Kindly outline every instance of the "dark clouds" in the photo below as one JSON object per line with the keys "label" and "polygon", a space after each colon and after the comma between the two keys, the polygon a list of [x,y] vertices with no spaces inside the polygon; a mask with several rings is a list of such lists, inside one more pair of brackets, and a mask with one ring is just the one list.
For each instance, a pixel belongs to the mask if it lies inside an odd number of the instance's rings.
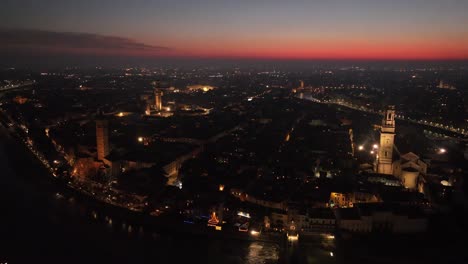
{"label": "dark clouds", "polygon": [[77,53],[94,53],[99,54],[101,51],[103,54],[116,53],[124,55],[147,54],[156,54],[166,52],[171,50],[170,48],[161,46],[156,46],[144,44],[131,39],[113,36],[109,36],[87,33],[57,32],[41,30],[23,29],[0,29],[0,50],[7,50],[17,52],[43,52],[52,53],[56,52]]}

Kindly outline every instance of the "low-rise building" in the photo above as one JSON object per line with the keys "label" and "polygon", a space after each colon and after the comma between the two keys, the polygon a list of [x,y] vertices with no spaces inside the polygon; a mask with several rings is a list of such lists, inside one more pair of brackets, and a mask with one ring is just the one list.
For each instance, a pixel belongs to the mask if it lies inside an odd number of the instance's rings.
{"label": "low-rise building", "polygon": [[345,193],[335,192],[331,192],[330,195],[330,207],[352,207],[356,203],[372,203],[379,202],[379,200],[377,196],[373,194],[369,193],[361,192],[353,192]]}
{"label": "low-rise building", "polygon": [[305,211],[300,212],[295,210],[286,211],[282,210],[275,210],[270,214],[271,220],[270,222],[272,227],[292,231],[296,231],[300,232],[304,234],[313,233],[329,233],[334,232],[336,225],[336,219],[334,214],[332,210],[328,208],[322,208],[318,209],[312,209]]}
{"label": "low-rise building", "polygon": [[400,234],[417,233],[426,231],[428,223],[427,218],[418,207],[404,206],[396,204],[378,203],[369,203],[365,204],[359,204],[353,208],[341,208],[336,210],[337,221],[337,225],[340,230],[356,233],[361,233],[380,232]]}

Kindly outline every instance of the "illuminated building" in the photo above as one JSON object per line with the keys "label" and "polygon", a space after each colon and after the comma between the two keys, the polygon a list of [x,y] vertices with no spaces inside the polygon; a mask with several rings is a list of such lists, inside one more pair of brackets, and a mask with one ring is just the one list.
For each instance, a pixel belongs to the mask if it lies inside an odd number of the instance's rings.
{"label": "illuminated building", "polygon": [[358,192],[347,193],[331,192],[330,197],[330,207],[352,207],[356,203],[363,203],[378,202],[379,200],[376,196],[370,193]]}
{"label": "illuminated building", "polygon": [[378,147],[377,166],[377,172],[383,174],[393,174],[393,154],[395,131],[395,110],[394,106],[389,106],[385,113],[382,123],[380,134],[380,147]]}
{"label": "illuminated building", "polygon": [[151,111],[150,104],[147,104],[146,106],[145,115],[150,115],[151,113]]}
{"label": "illuminated building", "polygon": [[[68,160],[74,159],[72,176],[83,180],[88,179],[99,174],[112,177],[119,175],[121,170],[120,163],[117,161],[113,161],[109,159],[110,154],[109,131],[109,121],[99,112],[96,116],[95,122],[96,124],[96,149],[97,155],[94,155],[94,146],[79,146],[79,150],[77,154],[69,154]],[[124,112],[122,116],[126,116]],[[120,116],[118,113],[116,116]]]}
{"label": "illuminated building", "polygon": [[100,161],[104,161],[105,157],[109,154],[109,148],[108,127],[108,120],[104,119],[101,114],[99,115],[96,120],[96,132],[97,154],[97,159]]}
{"label": "illuminated building", "polygon": [[220,222],[218,218],[217,217],[215,212],[212,212],[210,219],[208,221],[208,226],[215,226]]}
{"label": "illuminated building", "polygon": [[289,233],[288,231],[287,236],[288,240],[291,241],[297,241],[299,237],[299,234],[297,232],[293,232]]}
{"label": "illuminated building", "polygon": [[160,89],[156,88],[155,88],[154,92],[155,102],[155,110],[159,112],[160,111],[162,111],[162,99],[163,93]]}
{"label": "illuminated building", "polygon": [[201,90],[201,91],[205,92],[210,91],[214,89],[215,89],[215,87],[208,85],[189,85],[191,86],[187,86],[187,89],[192,92]]}
{"label": "illuminated building", "polygon": [[424,182],[424,177],[427,172],[427,164],[421,160],[419,156],[411,152],[401,155],[401,159],[394,163],[394,175],[400,179],[404,187],[411,190],[418,190],[419,192],[423,192]]}
{"label": "illuminated building", "polygon": [[333,232],[335,228],[336,219],[332,209],[328,208],[317,208],[304,211],[298,210],[287,210],[289,211],[278,210],[272,211],[269,221],[269,228],[278,229],[288,229],[289,232],[294,231],[303,234],[312,234],[318,232]]}

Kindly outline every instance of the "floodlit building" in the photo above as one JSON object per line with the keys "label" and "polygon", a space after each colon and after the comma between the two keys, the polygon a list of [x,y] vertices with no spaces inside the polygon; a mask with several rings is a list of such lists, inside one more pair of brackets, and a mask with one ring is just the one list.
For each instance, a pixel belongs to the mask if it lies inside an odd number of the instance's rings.
{"label": "floodlit building", "polygon": [[327,232],[334,232],[336,225],[336,219],[332,209],[326,208],[320,208],[318,209],[312,209],[307,211],[301,212],[294,210],[273,210],[269,217],[267,217],[270,226],[279,229],[283,229],[290,231],[296,231],[302,234],[307,234]]}
{"label": "floodlit building", "polygon": [[187,87],[188,91],[194,92],[196,91],[200,91],[207,92],[215,89],[215,87],[214,86],[206,85],[190,85],[188,86]]}
{"label": "floodlit building", "polygon": [[393,154],[395,131],[395,110],[394,106],[389,106],[385,113],[382,123],[380,134],[380,144],[378,152],[377,161],[377,172],[383,174],[393,174]]}
{"label": "floodlit building", "polygon": [[410,152],[401,156],[400,160],[396,161],[394,165],[394,175],[399,178],[402,182],[404,187],[408,189],[415,190],[417,189],[422,192],[423,186],[423,178],[427,173],[427,164],[421,160],[419,156],[411,152]]}
{"label": "floodlit building", "polygon": [[379,202],[379,200],[375,195],[371,193],[357,192],[344,193],[336,192],[331,192],[330,195],[330,207],[353,207],[354,204],[359,203],[370,203]]}
{"label": "floodlit building", "polygon": [[163,93],[159,88],[155,88],[154,91],[155,102],[155,106],[154,106],[156,111],[162,111],[162,99]]}

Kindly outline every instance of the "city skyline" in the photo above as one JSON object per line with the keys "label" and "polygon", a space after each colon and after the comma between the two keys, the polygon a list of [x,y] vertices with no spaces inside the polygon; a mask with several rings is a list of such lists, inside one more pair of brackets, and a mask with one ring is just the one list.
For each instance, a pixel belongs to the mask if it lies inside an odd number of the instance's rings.
{"label": "city skyline", "polygon": [[389,3],[370,1],[331,1],[316,3],[301,1],[286,2],[269,0],[268,5],[261,1],[203,1],[195,3],[183,0],[173,1],[135,1],[131,3],[101,1],[97,3],[86,1],[77,2],[43,1],[39,3],[28,1],[7,2],[0,12],[3,27],[0,48],[3,55],[10,53],[25,55],[82,55],[115,57],[205,59],[351,59],[414,60],[462,60],[468,58],[468,30],[464,27],[468,22],[468,18],[464,13],[468,7],[468,3],[455,0],[442,2],[434,1],[393,1]]}
{"label": "city skyline", "polygon": [[0,233],[5,245],[0,251],[0,264],[7,263],[254,263],[326,263],[332,264],[389,263],[460,263],[467,259],[465,236],[468,232],[468,5],[468,0],[159,0],[41,0],[5,0],[0,11],[0,187],[1,214]]}

